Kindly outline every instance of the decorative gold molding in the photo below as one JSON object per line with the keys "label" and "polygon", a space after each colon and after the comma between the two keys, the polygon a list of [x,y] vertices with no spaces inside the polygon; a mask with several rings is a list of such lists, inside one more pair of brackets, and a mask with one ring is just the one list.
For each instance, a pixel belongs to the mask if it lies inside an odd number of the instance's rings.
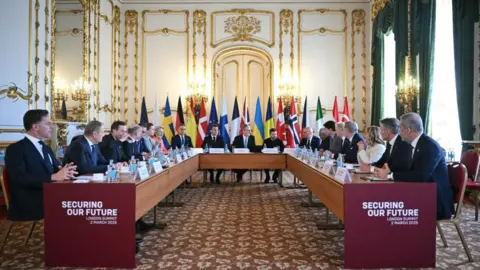
{"label": "decorative gold molding", "polygon": [[7,86],[3,89],[0,88],[0,100],[5,98],[6,97],[13,100],[13,102],[15,102],[20,98],[24,100],[28,101],[32,98],[33,94],[30,90],[26,93],[25,92],[25,91],[20,88],[17,87],[15,83],[10,83],[10,85],[8,85],[0,86],[1,87]]}
{"label": "decorative gold molding", "polygon": [[373,21],[376,17],[378,15],[379,11],[383,9],[391,0],[372,0],[371,15],[371,20]]}
{"label": "decorative gold molding", "polygon": [[286,35],[290,33],[291,37],[290,43],[291,47],[290,46],[291,66],[291,76],[293,76],[293,36],[294,32],[293,25],[293,14],[292,10],[286,9],[282,10],[281,10],[280,14],[279,27],[279,68],[280,78],[283,79],[283,35]]}
{"label": "decorative gold molding", "polygon": [[[135,73],[136,75],[138,70],[138,64],[137,66],[138,60],[138,12],[134,10],[127,10],[125,13],[125,25],[124,32],[125,30],[124,39],[125,40],[124,47],[124,120],[128,121],[128,71],[128,35],[135,35],[135,51],[134,55],[136,64],[135,65]],[[135,75],[135,92],[138,93],[138,88],[137,84],[138,80],[137,76]]]}
{"label": "decorative gold molding", "polygon": [[[121,88],[119,82],[119,75],[120,71],[119,68],[120,64],[119,62],[120,50],[119,43],[120,35],[119,37],[120,19],[120,8],[116,5],[112,7],[112,84],[113,88],[111,91],[111,121],[113,122],[116,117],[116,113],[120,111],[119,106],[119,100]],[[116,103],[118,99],[118,104]]]}
{"label": "decorative gold molding", "polygon": [[72,29],[61,31],[55,31],[56,36],[67,36],[65,35],[77,36],[79,34],[83,34],[83,30],[78,28],[72,28]]}
{"label": "decorative gold molding", "polygon": [[[52,9],[50,18],[51,22],[50,43],[51,41],[50,48],[50,57],[51,61],[50,70],[50,94],[53,98],[53,95],[55,90],[55,69],[56,65],[55,60],[56,38],[56,16],[57,12],[56,7],[56,0],[51,0],[51,7]],[[50,109],[51,114],[54,115],[56,114],[51,112],[53,112],[54,103],[53,99],[52,100],[49,107],[46,107],[46,109]]]}
{"label": "decorative gold molding", "polygon": [[66,123],[56,123],[58,129],[57,132],[57,145],[65,146],[67,144],[68,128],[67,130],[68,124]]}
{"label": "decorative gold molding", "polygon": [[[314,9],[310,10],[300,9],[298,12],[298,21],[297,25],[298,35],[298,53],[298,65],[298,95],[301,95],[301,40],[302,34],[318,34],[322,35],[329,34],[344,34],[344,53],[345,57],[344,64],[344,95],[347,96],[347,78],[348,74],[347,67],[347,47],[348,41],[347,34],[348,30],[347,17],[347,11],[344,9]],[[323,27],[318,28],[309,30],[302,30],[302,13],[318,13],[322,14],[329,13],[339,13],[343,15],[344,20],[344,27],[341,29],[330,29]]]}
{"label": "decorative gold molding", "polygon": [[33,92],[32,71],[32,43],[33,45],[32,39],[33,31],[32,26],[33,4],[33,0],[28,0],[29,6],[29,10],[28,15],[29,13],[28,26],[29,24],[28,31],[28,62],[27,81],[27,85],[28,89],[27,92],[27,96],[29,96],[27,100],[28,107],[29,111],[33,102],[32,95],[33,97]]}
{"label": "decorative gold molding", "polygon": [[39,0],[36,0],[35,3],[35,74],[34,78],[35,90],[34,101],[35,99],[35,108],[38,108],[39,92],[38,86],[39,78],[39,60],[40,62],[39,55],[39,42],[40,44],[39,37],[39,28],[40,24],[39,19],[39,14],[40,4]]}
{"label": "decorative gold molding", "polygon": [[224,97],[226,96],[225,89],[226,68],[226,67],[231,64],[235,64],[236,68],[236,86],[235,95],[238,96],[239,96],[239,82],[240,78],[239,74],[239,62],[236,60],[230,60],[222,66],[222,96]]}
{"label": "decorative gold molding", "polygon": [[45,35],[44,45],[45,49],[45,66],[44,73],[45,71],[44,78],[44,93],[45,109],[49,109],[49,77],[48,70],[50,66],[50,63],[48,58],[49,46],[49,38],[50,32],[49,23],[48,19],[50,15],[49,6],[49,0],[45,0]]}
{"label": "decorative gold molding", "polygon": [[[230,10],[225,10],[215,11],[211,13],[210,36],[211,39],[210,44],[211,47],[215,48],[219,46],[228,42],[247,41],[260,43],[271,48],[275,46],[275,16],[274,12],[266,10],[246,9],[232,9]],[[272,29],[270,33],[271,42],[266,42],[262,40],[256,38],[252,35],[239,34],[233,33],[233,37],[225,39],[219,42],[215,43],[215,27],[216,25],[214,16],[218,14],[240,14],[241,20],[245,20],[245,14],[266,14],[271,16],[270,22]]]}
{"label": "decorative gold molding", "polygon": [[117,48],[116,60],[117,66],[117,97],[116,106],[117,108],[115,112],[115,118],[118,118],[120,111],[121,105],[120,107],[121,97],[121,91],[122,89],[120,81],[121,81],[121,77],[120,73],[122,65],[121,64],[121,35],[120,31],[121,21],[120,14],[121,16],[121,11],[119,6],[115,6],[115,13],[114,20],[116,27],[116,37],[117,41],[115,45]]}
{"label": "decorative gold molding", "polygon": [[100,61],[100,8],[100,0],[96,0],[95,11],[94,35],[94,89],[93,93],[94,99],[93,101],[94,105],[94,112],[96,112],[96,118],[99,119],[99,115],[98,108],[100,105],[100,99],[99,101],[100,93],[99,83],[100,73],[100,69],[99,65]]}
{"label": "decorative gold molding", "polygon": [[[363,71],[362,76],[362,80],[366,80],[366,72],[365,57],[366,52],[365,37],[365,11],[362,9],[356,9],[352,11],[352,15],[351,28],[352,26],[351,35],[351,71],[352,75],[351,80],[351,85],[352,99],[351,110],[352,120],[355,121],[355,86],[356,88],[355,81],[356,78],[355,73],[355,56],[356,58],[355,49],[355,36],[361,33],[363,34],[363,38],[362,42],[363,46],[362,53],[362,58],[363,60],[362,65]],[[366,87],[367,86],[363,85],[362,90],[362,101],[366,100]],[[366,115],[363,119],[363,126],[366,127]],[[363,106],[364,115],[366,113],[366,108]],[[363,33],[361,32],[363,28]]]}
{"label": "decorative gold molding", "polygon": [[[82,14],[83,12],[83,10],[81,9],[77,9],[75,10],[57,10],[53,11],[53,14],[57,15],[68,14],[73,14],[77,15],[78,14]],[[51,3],[57,2],[55,1]],[[53,8],[53,5],[52,6]]]}
{"label": "decorative gold molding", "polygon": [[196,49],[196,35],[198,34],[199,35],[203,34],[203,77],[206,82],[206,63],[207,59],[206,48],[206,12],[202,10],[196,10],[193,14],[193,29],[192,33],[193,41],[193,46],[192,44],[193,49],[192,62],[193,76],[195,79],[196,71],[196,56],[197,58]]}

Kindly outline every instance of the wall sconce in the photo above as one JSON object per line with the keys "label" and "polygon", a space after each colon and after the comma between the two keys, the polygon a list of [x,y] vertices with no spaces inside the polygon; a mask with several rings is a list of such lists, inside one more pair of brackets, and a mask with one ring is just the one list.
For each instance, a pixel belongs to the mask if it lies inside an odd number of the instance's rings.
{"label": "wall sconce", "polygon": [[52,100],[53,98],[53,109],[57,119],[63,119],[62,112],[61,113],[62,104],[68,100],[69,92],[68,86],[64,80],[60,78],[56,78],[55,81],[55,86],[56,90],[53,95]]}
{"label": "wall sconce", "polygon": [[6,97],[11,99],[15,102],[20,98],[27,101],[33,96],[33,91],[30,86],[27,94],[24,90],[20,89],[22,88],[17,87],[15,83],[11,82],[10,84],[0,86],[0,99],[4,99]]}
{"label": "wall sconce", "polygon": [[298,105],[299,97],[295,95],[295,90],[297,89],[296,84],[292,78],[285,78],[287,79],[282,79],[278,87],[279,91],[277,97],[277,103],[278,101],[282,100],[284,106],[290,106],[292,99],[293,98]]}
{"label": "wall sconce", "polygon": [[88,109],[88,102],[90,99],[90,91],[91,85],[81,79],[76,81],[75,81],[73,85],[71,86],[72,92],[72,100],[77,101],[80,103],[79,107],[74,108],[73,113],[78,116],[77,121],[82,122],[86,121],[86,113]]}

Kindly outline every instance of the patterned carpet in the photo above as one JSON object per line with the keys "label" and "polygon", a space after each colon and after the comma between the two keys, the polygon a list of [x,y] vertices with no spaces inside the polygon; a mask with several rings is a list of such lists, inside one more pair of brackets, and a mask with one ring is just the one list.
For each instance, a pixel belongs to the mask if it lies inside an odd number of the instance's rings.
{"label": "patterned carpet", "polygon": [[[145,241],[141,245],[141,250],[137,257],[137,269],[343,269],[343,231],[317,231],[315,224],[324,220],[325,210],[320,208],[305,208],[300,206],[300,202],[305,202],[307,197],[307,189],[296,189],[280,188],[276,185],[260,183],[260,180],[250,181],[247,174],[246,181],[239,185],[224,184],[178,190],[176,198],[185,203],[184,207],[168,208],[158,208],[158,215],[169,225],[163,230],[149,231],[143,235]],[[443,227],[450,247],[444,248],[437,234],[437,269],[480,269],[480,222],[473,222],[473,209],[470,205],[464,210],[462,227],[474,257],[478,262],[469,264],[453,225]],[[27,225],[14,227],[0,260],[0,269],[43,269],[43,229],[41,225],[35,230],[33,238],[25,249],[22,245],[22,239],[26,235]],[[286,173],[285,186],[291,185],[292,177]],[[200,174],[193,178],[197,185],[200,181]],[[152,222],[152,216],[150,212],[145,221]],[[260,179],[260,175],[254,175],[254,179]]]}

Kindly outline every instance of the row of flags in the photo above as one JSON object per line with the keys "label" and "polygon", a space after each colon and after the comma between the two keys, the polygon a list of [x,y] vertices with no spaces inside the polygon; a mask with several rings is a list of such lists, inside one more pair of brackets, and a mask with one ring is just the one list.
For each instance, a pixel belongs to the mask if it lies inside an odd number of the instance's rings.
{"label": "row of flags", "polygon": [[[174,126],[171,111],[169,97],[167,97],[166,101],[162,126],[164,127],[165,133],[163,140],[167,148],[176,131],[182,124],[186,124],[187,131],[187,135],[191,137],[193,146],[201,147],[204,139],[210,132],[212,125],[217,124],[219,127],[220,134],[224,139],[225,143],[229,145],[235,136],[242,134],[242,126],[250,124],[250,116],[246,98],[245,97],[242,110],[241,114],[238,106],[237,97],[235,97],[231,121],[231,129],[229,129],[229,124],[226,104],[224,99],[222,104],[220,118],[218,118],[216,106],[214,97],[212,100],[209,117],[207,118],[205,102],[202,98],[197,121],[195,114],[195,105],[192,98],[189,103],[190,107],[187,110],[187,120],[185,122],[181,97],[178,99],[176,119]],[[285,142],[287,147],[294,147],[299,144],[303,136],[302,130],[306,127],[310,125],[310,116],[308,109],[307,97],[305,97],[301,129],[298,119],[295,101],[293,97],[290,103],[290,116],[287,120],[285,116],[283,103],[280,98],[275,121],[273,117],[273,112],[272,101],[269,96],[264,120],[262,113],[260,98],[258,97],[256,101],[253,134],[257,145],[262,145],[264,140],[270,136],[269,132],[271,128],[276,128],[279,139]],[[344,97],[344,106],[341,119],[339,112],[336,95],[332,112],[333,119],[337,122],[346,122],[351,120],[347,97]],[[315,126],[317,135],[323,124],[324,114],[319,96],[317,100]],[[148,117],[145,100],[143,96],[141,112],[140,123],[148,123]],[[157,99],[155,97],[153,125],[158,125],[160,122],[159,109]]]}

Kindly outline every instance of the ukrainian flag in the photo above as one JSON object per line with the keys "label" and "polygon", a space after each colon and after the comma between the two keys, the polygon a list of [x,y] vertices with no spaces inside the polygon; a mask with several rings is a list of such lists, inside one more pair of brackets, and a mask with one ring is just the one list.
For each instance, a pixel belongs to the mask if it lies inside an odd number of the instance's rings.
{"label": "ukrainian flag", "polygon": [[164,113],[164,118],[162,122],[162,126],[164,127],[164,144],[166,148],[168,148],[172,138],[174,134],[174,127],[172,119],[171,108],[170,110],[169,100],[168,96],[167,96],[165,108]]}
{"label": "ukrainian flag", "polygon": [[265,123],[264,132],[264,138],[268,138],[270,135],[270,129],[275,127],[275,125],[273,117],[273,111],[272,106],[271,99],[269,96],[267,107]]}
{"label": "ukrainian flag", "polygon": [[257,97],[256,107],[255,116],[254,123],[255,121],[255,127],[253,131],[253,135],[255,136],[255,141],[256,145],[263,145],[264,137],[264,131],[263,118],[261,108],[260,99],[261,98]]}

